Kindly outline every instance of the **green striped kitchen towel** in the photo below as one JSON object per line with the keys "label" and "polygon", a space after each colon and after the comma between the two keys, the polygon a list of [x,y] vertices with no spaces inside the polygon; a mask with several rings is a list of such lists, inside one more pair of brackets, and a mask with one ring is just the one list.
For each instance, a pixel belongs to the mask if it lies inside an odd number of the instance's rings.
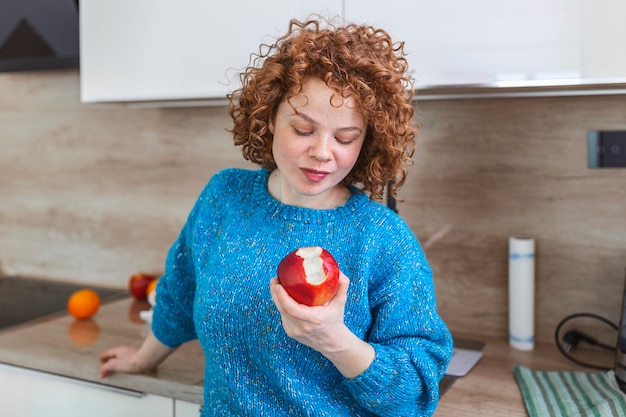
{"label": "green striped kitchen towel", "polygon": [[613,371],[590,373],[579,371],[541,371],[535,370],[519,365],[514,368],[515,377],[519,386],[529,417],[580,417],[586,416],[603,417],[626,417],[626,395],[622,393],[616,383]]}

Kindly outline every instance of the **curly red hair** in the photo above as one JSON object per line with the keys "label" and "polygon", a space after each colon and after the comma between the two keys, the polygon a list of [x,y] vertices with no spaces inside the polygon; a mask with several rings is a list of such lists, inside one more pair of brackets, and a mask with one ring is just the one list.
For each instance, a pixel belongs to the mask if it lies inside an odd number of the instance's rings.
{"label": "curly red hair", "polygon": [[411,100],[414,94],[413,78],[408,74],[403,42],[394,44],[386,31],[369,26],[353,24],[337,27],[329,23],[324,28],[319,20],[298,21],[291,20],[288,32],[272,45],[261,45],[251,64],[241,75],[241,87],[228,96],[230,103],[228,111],[234,123],[232,131],[236,147],[241,145],[244,158],[271,170],[277,168],[272,155],[273,136],[268,128],[279,104],[299,93],[304,79],[313,76],[321,79],[341,97],[351,96],[368,124],[365,140],[356,164],[342,183],[369,192],[372,199],[382,199],[387,184],[389,194],[395,197],[398,189],[404,184],[415,147],[416,126],[412,121],[414,110]]}

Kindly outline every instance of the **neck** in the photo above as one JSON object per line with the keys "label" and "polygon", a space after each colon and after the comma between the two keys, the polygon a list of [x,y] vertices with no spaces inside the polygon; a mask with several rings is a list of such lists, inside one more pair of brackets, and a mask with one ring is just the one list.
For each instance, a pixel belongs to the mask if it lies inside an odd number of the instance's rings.
{"label": "neck", "polygon": [[299,196],[299,198],[289,198],[295,194],[287,192],[289,185],[277,168],[270,175],[268,179],[268,191],[273,198],[283,204],[291,205],[301,207],[321,210],[326,209],[333,209],[343,205],[349,200],[351,194],[348,188],[342,185],[338,185],[321,195],[309,196]]}

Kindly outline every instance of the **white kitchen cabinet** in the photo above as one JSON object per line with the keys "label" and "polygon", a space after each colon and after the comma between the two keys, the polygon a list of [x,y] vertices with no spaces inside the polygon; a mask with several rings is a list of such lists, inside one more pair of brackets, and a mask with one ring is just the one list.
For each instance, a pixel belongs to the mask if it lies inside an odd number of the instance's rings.
{"label": "white kitchen cabinet", "polygon": [[509,86],[531,86],[626,82],[626,2],[622,0],[468,0],[417,0],[410,2],[403,0],[296,0],[209,2],[201,0],[181,0],[174,2],[146,0],[80,0],[80,53],[81,101],[88,103],[107,102],[142,102],[211,100],[221,105],[226,94],[239,86],[238,75],[262,42],[271,42],[275,36],[284,33],[291,18],[304,18],[315,12],[382,27],[388,30],[394,39],[406,41],[409,62],[419,87],[472,85]]}
{"label": "white kitchen cabinet", "polygon": [[0,404],[2,416],[21,417],[45,417],[52,416],[75,417],[127,417],[136,416],[173,417],[173,399],[154,395],[148,395],[68,378],[8,365],[0,364]]}
{"label": "white kitchen cabinet", "polygon": [[290,18],[306,18],[312,12],[341,17],[343,0],[274,0],[270,1],[240,0],[221,2],[197,0],[160,1],[148,0],[80,0],[80,55],[81,101],[89,103],[126,101],[220,99],[239,85],[238,73],[247,66],[251,53],[258,51],[259,44],[285,32]]}
{"label": "white kitchen cabinet", "polygon": [[626,75],[626,2],[622,0],[477,0],[470,1],[450,0],[416,0],[409,2],[402,0],[345,0],[345,20],[363,22],[380,26],[388,30],[394,39],[406,41],[409,63],[414,72],[417,86],[442,86],[476,84],[486,84],[500,86],[529,85],[563,85],[590,82],[625,82]]}
{"label": "white kitchen cabinet", "polygon": [[174,400],[174,417],[199,417],[201,405],[195,403],[178,400]]}

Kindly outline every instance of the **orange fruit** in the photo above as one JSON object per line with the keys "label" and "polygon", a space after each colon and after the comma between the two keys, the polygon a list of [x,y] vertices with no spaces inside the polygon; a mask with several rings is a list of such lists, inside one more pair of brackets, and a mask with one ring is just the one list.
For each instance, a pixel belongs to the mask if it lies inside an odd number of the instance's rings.
{"label": "orange fruit", "polygon": [[156,286],[157,284],[158,278],[151,280],[146,289],[146,296],[149,296],[152,292],[156,290]]}
{"label": "orange fruit", "polygon": [[95,291],[88,289],[82,289],[75,292],[68,297],[67,308],[68,312],[76,319],[81,320],[89,318],[96,314],[100,305],[100,298]]}

